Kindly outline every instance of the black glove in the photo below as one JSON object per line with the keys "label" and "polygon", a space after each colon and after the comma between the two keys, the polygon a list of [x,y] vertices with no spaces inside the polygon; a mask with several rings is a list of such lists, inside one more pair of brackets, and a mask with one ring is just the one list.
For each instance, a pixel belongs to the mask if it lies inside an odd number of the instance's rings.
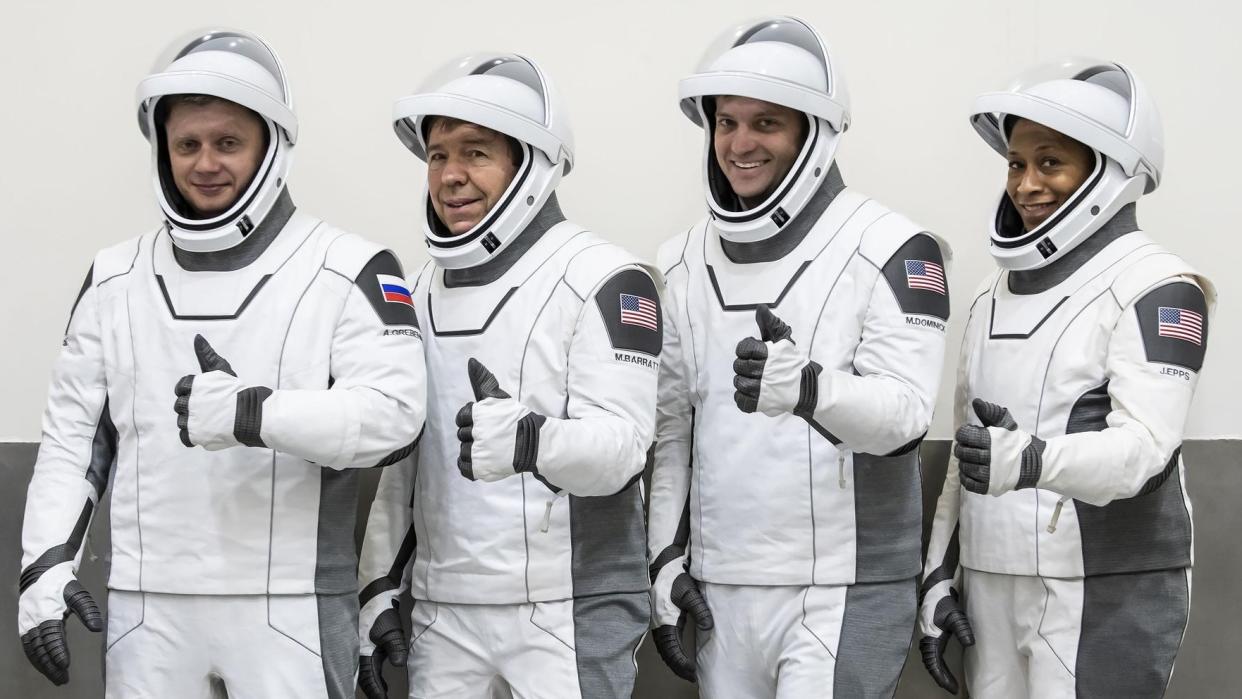
{"label": "black glove", "polygon": [[939,635],[929,635],[921,637],[919,645],[924,665],[936,684],[951,693],[957,695],[959,688],[959,683],[944,662],[944,651],[950,635],[955,636],[963,647],[973,646],[975,641],[972,629],[965,612],[960,605],[956,590],[951,590],[949,596],[941,598],[937,604],[934,615],[934,623],[941,631]]}
{"label": "black glove", "polygon": [[539,441],[539,432],[547,418],[526,408],[501,388],[495,376],[479,361],[470,357],[467,368],[469,381],[476,401],[466,403],[458,412],[455,419],[460,443],[458,469],[467,479],[493,482],[524,472],[537,472]]}
{"label": "black glove", "polygon": [[791,328],[778,317],[765,304],[757,306],[755,318],[759,331],[759,338],[749,337],[742,339],[735,348],[736,359],[734,365],[735,402],[741,411],[749,413],[760,412],[773,417],[789,413],[808,419],[812,418],[818,398],[818,378],[822,369],[818,363],[810,360],[805,352],[793,342]]}
{"label": "black glove", "polygon": [[[700,632],[712,629],[714,625],[712,614],[695,581],[689,574],[683,571],[673,577],[667,598],[680,612],[675,623],[662,623],[654,629],[653,636],[659,654],[669,668],[679,677],[689,682],[697,682],[697,670],[693,653],[687,654],[683,648],[680,629],[684,628],[686,615],[693,617]],[[656,621],[664,622],[668,616],[666,610],[661,610],[663,600],[657,599]],[[653,595],[660,596],[661,579],[659,575],[653,587]]]}
{"label": "black glove", "polygon": [[51,587],[57,584],[57,575],[43,577],[22,592],[19,601],[19,627],[24,621],[55,614],[54,618],[44,618],[21,635],[21,641],[26,655],[31,664],[55,685],[65,685],[69,679],[68,670],[70,663],[70,657],[66,633],[65,620],[71,612],[78,617],[88,630],[99,633],[104,627],[102,616],[97,605],[89,593],[76,579],[71,577],[63,585],[59,599],[51,600]]}
{"label": "black glove", "polygon": [[272,389],[262,386],[248,387],[239,379],[230,364],[216,352],[202,335],[195,335],[194,346],[201,373],[183,376],[176,384],[174,391],[177,398],[174,405],[181,442],[187,447],[200,446],[211,451],[238,446],[266,447],[260,435],[262,424],[262,402],[272,394]]}
{"label": "black glove", "polygon": [[[999,495],[1012,490],[1035,487],[1038,483],[1042,472],[1042,456],[1045,446],[1044,440],[1021,431],[1007,408],[975,398],[971,405],[983,426],[963,425],[957,430],[954,451],[959,461],[959,479],[964,488],[972,493]],[[1003,458],[994,452],[993,435],[998,439],[1015,439],[1027,442],[1015,458]],[[996,428],[1013,434],[995,433]]]}
{"label": "black glove", "polygon": [[408,656],[408,645],[402,628],[400,616],[394,599],[394,607],[385,610],[378,615],[368,634],[369,640],[375,646],[369,656],[365,652],[360,657],[358,685],[368,699],[387,699],[387,684],[382,675],[383,664],[385,657],[395,667],[405,667]]}

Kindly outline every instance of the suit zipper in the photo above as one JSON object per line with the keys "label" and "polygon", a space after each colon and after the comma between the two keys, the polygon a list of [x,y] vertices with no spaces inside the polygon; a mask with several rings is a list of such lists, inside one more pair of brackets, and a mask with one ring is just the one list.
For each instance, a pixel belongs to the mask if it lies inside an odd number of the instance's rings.
{"label": "suit zipper", "polygon": [[1067,498],[1063,496],[1057,501],[1049,524],[1045,530],[1050,534],[1055,533],[1060,516],[1062,512],[1063,506],[1067,499]]}
{"label": "suit zipper", "polygon": [[540,533],[548,533],[550,529],[550,524],[554,503],[559,499],[565,495],[566,491],[562,490],[546,502],[544,515],[539,528]]}

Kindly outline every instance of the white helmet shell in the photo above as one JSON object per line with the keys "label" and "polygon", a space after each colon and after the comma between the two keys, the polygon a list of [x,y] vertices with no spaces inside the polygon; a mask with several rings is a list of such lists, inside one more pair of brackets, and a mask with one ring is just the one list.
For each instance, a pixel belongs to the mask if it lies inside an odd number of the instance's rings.
{"label": "white helmet shell", "polygon": [[1062,206],[1037,227],[1026,232],[1007,193],[1003,190],[990,222],[990,249],[998,264],[1006,269],[1025,270],[1047,266],[1086,239],[1125,206],[1159,187],[1164,163],[1163,130],[1159,112],[1149,93],[1131,70],[1120,64],[1091,59],[1071,58],[1040,66],[1020,76],[1007,91],[982,94],[976,100],[970,122],[986,143],[1003,156],[1008,157],[1007,118],[1024,118],[1054,130],[1091,148],[1096,156],[1096,167],[1079,189]]}
{"label": "white helmet shell", "polygon": [[470,230],[456,236],[445,229],[432,207],[429,188],[424,187],[424,231],[431,257],[443,268],[458,269],[481,265],[505,248],[530,222],[552,194],[563,175],[572,170],[574,141],[567,113],[548,77],[533,60],[516,54],[484,53],[455,59],[431,75],[415,94],[396,101],[393,112],[394,130],[403,144],[424,162],[428,159],[424,120],[431,116],[449,117],[482,126],[515,139],[524,145],[525,155],[506,191],[484,218]]}
{"label": "white helmet shell", "polygon": [[[171,44],[157,60],[152,73],[138,84],[137,93],[139,128],[152,146],[152,176],[156,197],[173,241],[182,249],[198,252],[218,251],[238,245],[265,218],[285,186],[299,127],[288,82],[281,62],[272,48],[257,36],[240,30],[211,29],[198,31]],[[268,149],[246,190],[227,210],[209,218],[195,218],[185,204],[167,168],[163,124],[156,123],[158,101],[167,95],[200,94],[221,98],[250,109],[266,121],[269,133]]]}
{"label": "white helmet shell", "polygon": [[[730,28],[714,41],[705,54],[696,73],[682,80],[679,85],[680,109],[705,132],[704,177],[705,198],[717,229],[724,238],[737,242],[755,242],[771,237],[800,212],[821,184],[832,163],[839,139],[850,123],[849,93],[825,43],[811,25],[792,17],[771,17],[751,21]],[[763,202],[746,210],[741,208],[716,160],[714,149],[714,102],[710,98],[729,95],[752,98],[795,109],[807,115],[809,129],[801,150],[784,179]]]}

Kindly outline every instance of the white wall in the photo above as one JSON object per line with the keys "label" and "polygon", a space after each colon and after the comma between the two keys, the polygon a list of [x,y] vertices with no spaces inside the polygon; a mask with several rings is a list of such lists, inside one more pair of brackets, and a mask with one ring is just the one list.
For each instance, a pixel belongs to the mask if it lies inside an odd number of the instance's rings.
{"label": "white wall", "polygon": [[[1151,234],[1187,257],[1218,284],[1222,302],[1211,329],[1209,364],[1187,430],[1191,438],[1242,436],[1230,399],[1242,392],[1242,380],[1227,360],[1242,350],[1241,304],[1230,268],[1240,258],[1237,128],[1242,58],[1236,33],[1242,14],[1236,3],[1128,2],[1124,0],[1044,0],[1004,9],[1008,3],[974,1],[835,3],[807,0],[773,3],[733,0],[594,4],[585,2],[269,2],[230,0],[203,3],[4,0],[0,71],[5,96],[0,114],[0,234],[5,244],[0,275],[0,362],[5,390],[0,405],[0,441],[37,441],[47,379],[70,306],[95,249],[151,229],[157,222],[148,173],[149,149],[137,130],[132,92],[166,42],[193,28],[219,23],[255,30],[278,48],[291,75],[302,126],[291,187],[296,203],[338,225],[395,247],[409,270],[425,258],[414,214],[422,168],[394,137],[389,124],[390,105],[447,58],[478,48],[524,51],[541,62],[565,92],[577,131],[577,167],[561,188],[561,203],[570,217],[644,254],[702,215],[699,169],[701,134],[676,109],[676,80],[691,71],[709,40],[726,25],[764,11],[798,14],[820,27],[844,66],[854,102],[854,124],[838,154],[845,180],[947,237],[955,247],[951,357],[955,357],[963,319],[961,305],[990,266],[982,224],[1003,182],[1004,164],[974,135],[965,118],[974,94],[1003,86],[1011,75],[1031,64],[1066,54],[1087,54],[1127,62],[1141,75],[1164,109],[1168,156],[1164,185],[1139,207],[1140,221]],[[933,437],[950,436],[951,369],[948,365]]]}

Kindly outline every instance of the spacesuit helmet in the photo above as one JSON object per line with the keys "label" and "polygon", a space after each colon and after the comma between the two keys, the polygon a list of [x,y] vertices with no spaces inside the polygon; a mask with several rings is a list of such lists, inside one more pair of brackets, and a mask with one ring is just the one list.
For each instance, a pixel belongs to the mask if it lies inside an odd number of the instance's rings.
{"label": "spacesuit helmet", "polygon": [[[299,127],[284,67],[273,49],[258,36],[239,30],[217,28],[197,31],[172,43],[158,58],[151,73],[137,85],[137,113],[140,130],[152,146],[152,178],[156,197],[173,241],[182,249],[198,252],[220,251],[238,245],[266,216],[285,187]],[[207,95],[232,102],[257,114],[266,123],[268,146],[253,177],[237,199],[225,211],[203,218],[196,216],[174,184],[169,164],[164,125],[157,121],[165,110],[158,109],[160,99],[172,95]]]}
{"label": "spacesuit helmet", "polygon": [[566,110],[548,76],[532,59],[512,53],[478,53],[455,59],[430,75],[413,95],[399,99],[393,107],[393,126],[400,141],[423,162],[427,162],[427,117],[447,117],[482,126],[520,142],[523,158],[502,196],[477,224],[463,233],[454,234],[445,227],[434,210],[427,186],[423,192],[423,225],[430,256],[443,268],[456,269],[478,266],[495,256],[525,229],[553,193],[562,176],[572,170],[574,141]]}
{"label": "spacesuit helmet", "polygon": [[1069,58],[1042,65],[1020,75],[1006,91],[985,93],[977,98],[969,121],[987,144],[1006,158],[1012,122],[1021,117],[1051,129],[1089,147],[1095,154],[1094,168],[1082,185],[1039,225],[1027,232],[1008,194],[1003,190],[989,224],[991,253],[1001,267],[1013,270],[1035,269],[1051,264],[1098,230],[1122,208],[1158,187],[1164,163],[1163,130],[1160,115],[1151,95],[1131,70],[1118,63],[1082,58]]}
{"label": "spacesuit helmet", "polygon": [[[695,73],[679,82],[680,108],[690,120],[704,129],[705,141],[703,174],[705,198],[716,228],[723,237],[734,242],[756,242],[773,236],[800,212],[824,180],[834,158],[840,136],[850,124],[850,102],[841,71],[832,58],[827,45],[814,28],[798,18],[779,16],[754,20],[730,27],[709,46]],[[715,97],[731,95],[766,101],[802,112],[808,120],[806,135],[798,155],[780,183],[755,207],[742,204],[720,167],[714,151]]]}

